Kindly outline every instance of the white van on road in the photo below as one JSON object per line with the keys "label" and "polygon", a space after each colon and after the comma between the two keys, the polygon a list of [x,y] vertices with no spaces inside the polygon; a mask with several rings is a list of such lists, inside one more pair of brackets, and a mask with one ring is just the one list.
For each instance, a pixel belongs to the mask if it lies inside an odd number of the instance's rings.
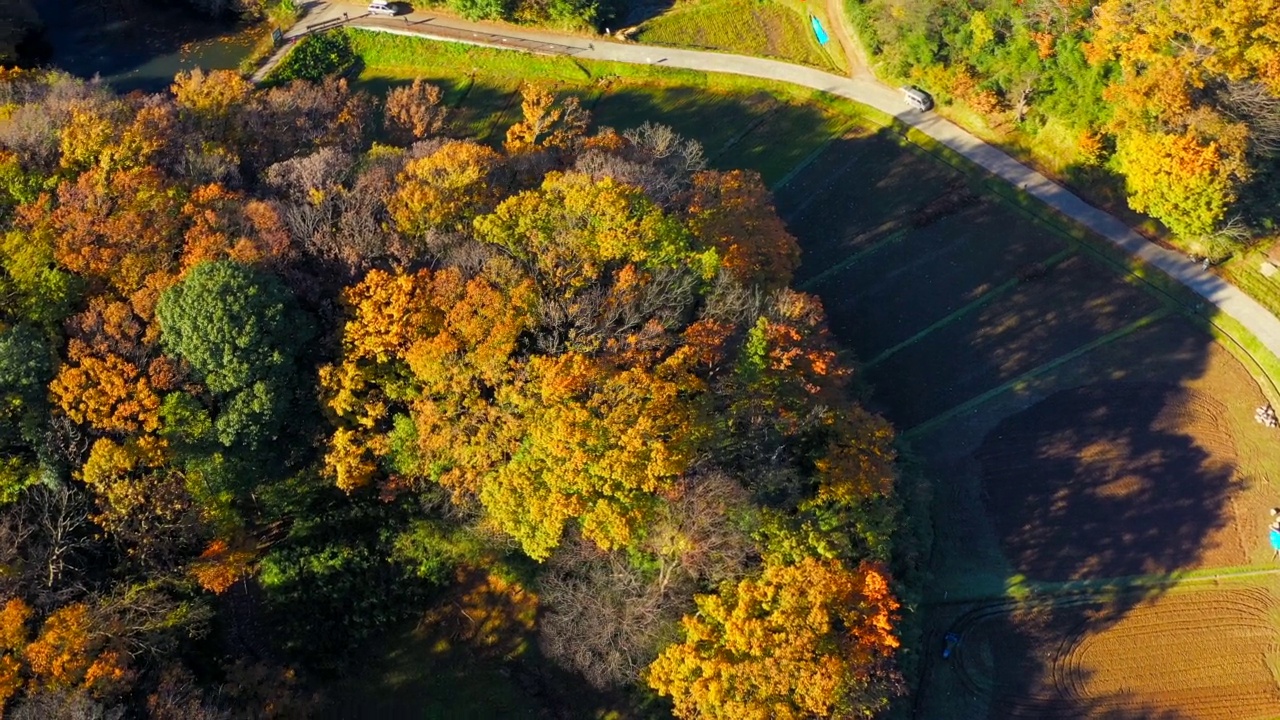
{"label": "white van on road", "polygon": [[926,92],[913,86],[903,86],[902,90],[904,94],[904,98],[907,103],[919,111],[927,111],[933,108],[934,104],[932,97]]}

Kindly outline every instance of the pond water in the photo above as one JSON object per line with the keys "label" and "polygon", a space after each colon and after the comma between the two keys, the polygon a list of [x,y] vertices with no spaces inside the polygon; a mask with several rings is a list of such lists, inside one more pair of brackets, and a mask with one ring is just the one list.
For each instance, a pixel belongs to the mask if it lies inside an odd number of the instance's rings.
{"label": "pond water", "polygon": [[206,18],[181,2],[153,3],[136,0],[43,0],[37,5],[45,26],[44,62],[85,78],[97,76],[120,92],[139,90],[150,92],[166,89],[177,72],[199,67],[207,69],[235,69],[267,32],[265,24],[249,25],[233,21],[217,21]]}

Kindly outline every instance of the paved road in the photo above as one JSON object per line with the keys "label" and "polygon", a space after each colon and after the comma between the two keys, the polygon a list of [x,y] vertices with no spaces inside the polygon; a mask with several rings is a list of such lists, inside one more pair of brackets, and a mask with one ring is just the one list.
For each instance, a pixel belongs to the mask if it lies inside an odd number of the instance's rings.
{"label": "paved road", "polygon": [[1100,235],[1119,248],[1168,274],[1247,328],[1269,350],[1280,358],[1280,319],[1240,290],[1182,255],[1149,242],[1117,218],[1084,202],[1080,197],[938,115],[913,111],[903,100],[899,91],[884,85],[866,74],[846,78],[819,70],[775,60],[711,52],[650,46],[508,26],[471,22],[420,12],[395,18],[378,18],[362,15],[360,5],[325,2],[312,2],[305,17],[286,34],[287,39],[299,37],[320,24],[342,22],[344,10],[350,17],[350,26],[498,47],[518,48],[589,59],[665,66],[750,76],[795,84],[837,95],[875,108],[915,128]]}

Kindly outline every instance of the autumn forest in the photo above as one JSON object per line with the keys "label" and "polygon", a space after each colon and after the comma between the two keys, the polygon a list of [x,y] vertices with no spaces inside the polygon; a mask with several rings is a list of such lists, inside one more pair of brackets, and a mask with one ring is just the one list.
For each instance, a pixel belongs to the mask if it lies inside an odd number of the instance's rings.
{"label": "autumn forest", "polygon": [[232,72],[180,74],[167,93],[125,96],[54,71],[7,71],[0,79],[0,546],[0,704],[12,718],[125,716],[163,719],[313,716],[359,647],[431,603],[468,571],[486,570],[536,603],[536,653],[600,692],[631,692],[678,716],[775,719],[875,714],[905,691],[898,658],[902,595],[893,576],[899,512],[892,428],[858,402],[858,377],[829,337],[818,300],[787,287],[800,255],[757,173],[709,170],[700,147],[660,125],[598,129],[575,99],[530,86],[500,148],[448,135],[440,89],[418,81],[376,100],[335,79],[256,88]]}

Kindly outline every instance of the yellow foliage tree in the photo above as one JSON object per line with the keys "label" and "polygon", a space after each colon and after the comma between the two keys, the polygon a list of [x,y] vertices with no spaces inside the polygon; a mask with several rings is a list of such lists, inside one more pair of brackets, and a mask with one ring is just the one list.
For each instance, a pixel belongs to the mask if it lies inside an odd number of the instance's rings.
{"label": "yellow foliage tree", "polygon": [[1136,210],[1147,213],[1164,223],[1176,234],[1186,237],[1205,235],[1213,231],[1235,198],[1235,185],[1230,166],[1224,161],[1216,142],[1202,142],[1192,134],[1152,133],[1137,131],[1123,135],[1118,145],[1118,159],[1125,175],[1130,206]]}
{"label": "yellow foliage tree", "polygon": [[884,708],[892,695],[900,691],[900,680],[886,662],[900,643],[892,630],[898,604],[891,594],[884,571],[870,564],[851,570],[838,561],[807,558],[794,565],[767,564],[760,578],[750,578],[725,587],[718,595],[697,596],[698,614],[683,618],[684,640],[665,649],[649,668],[647,681],[661,694],[673,697],[677,717],[743,720],[800,720],[806,718],[869,715]]}
{"label": "yellow foliage tree", "polygon": [[178,72],[170,89],[180,107],[206,119],[227,118],[236,109],[247,104],[253,90],[253,84],[237,72],[229,70],[215,70],[207,72],[197,68],[188,72]]}
{"label": "yellow foliage tree", "polygon": [[540,189],[520,193],[503,201],[493,213],[475,219],[476,238],[499,246],[530,267],[544,297],[569,297],[595,284],[609,268],[630,262],[645,267],[691,266],[708,278],[719,268],[715,250],[695,252],[689,231],[675,218],[664,212],[640,190],[607,177],[598,182],[583,173],[548,173]]}
{"label": "yellow foliage tree", "polygon": [[509,449],[510,414],[501,408],[495,391],[510,384],[514,376],[512,358],[518,338],[528,328],[532,303],[529,283],[521,282],[511,289],[500,288],[483,278],[466,279],[457,269],[394,274],[374,270],[344,295],[349,316],[343,335],[343,363],[321,369],[321,383],[328,407],[341,421],[325,461],[343,489],[352,489],[372,480],[377,469],[375,459],[391,452],[390,432],[393,413],[412,414],[418,432],[412,453],[420,458],[421,471],[433,466],[441,482],[456,492],[476,492],[477,478],[490,470]]}
{"label": "yellow foliage tree", "polygon": [[1259,84],[1280,95],[1280,4],[1277,0],[1206,2],[1198,0],[1103,0],[1094,10],[1094,31],[1088,54],[1094,63],[1115,59],[1122,69],[1121,77],[1104,94],[1114,110],[1109,129],[1117,135],[1117,146],[1132,208],[1151,214],[1179,235],[1196,236],[1212,232],[1237,197],[1237,187],[1252,174],[1247,154],[1252,130],[1235,112],[1226,112],[1209,89],[1234,83]]}
{"label": "yellow foliage tree", "polygon": [[83,170],[95,165],[103,152],[115,139],[117,128],[113,118],[101,108],[82,103],[78,103],[71,108],[69,121],[62,133],[60,145],[62,167],[70,169]]}
{"label": "yellow foliage tree", "polygon": [[190,542],[198,530],[195,507],[182,474],[166,466],[168,460],[163,441],[152,436],[140,436],[118,443],[108,438],[100,438],[94,443],[80,475],[97,499],[98,512],[93,515],[94,522],[114,537],[135,560],[171,562],[178,549]]}
{"label": "yellow foliage tree", "polygon": [[526,553],[538,560],[546,559],[558,543],[566,521],[580,518],[583,534],[605,550],[626,547],[639,530],[658,493],[670,489],[689,466],[698,435],[693,409],[680,395],[678,383],[638,368],[617,372],[585,356],[572,353],[552,358],[534,357],[529,364],[530,379],[516,404],[528,430],[515,455],[481,486],[480,499],[501,528],[520,541]]}
{"label": "yellow foliage tree", "polygon": [[457,231],[468,226],[473,218],[489,211],[498,198],[494,174],[504,161],[494,150],[472,141],[454,141],[446,144],[429,156],[410,161],[398,178],[398,188],[388,204],[388,209],[401,232],[419,236],[431,230]]}

